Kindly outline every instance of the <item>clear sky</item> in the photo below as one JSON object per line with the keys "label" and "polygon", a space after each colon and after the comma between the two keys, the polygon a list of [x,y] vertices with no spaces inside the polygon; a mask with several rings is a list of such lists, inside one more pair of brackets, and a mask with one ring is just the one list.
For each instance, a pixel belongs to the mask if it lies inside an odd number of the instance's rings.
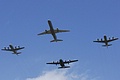
{"label": "clear sky", "polygon": [[[18,56],[11,54],[11,52],[0,51],[0,80],[120,80],[120,40],[115,41],[110,44],[114,44],[108,48],[102,47],[101,44],[92,42],[98,38],[103,38],[104,35],[107,35],[109,37],[116,37],[120,38],[120,0],[64,0],[0,0],[0,48],[6,47],[10,44],[18,46],[18,45],[26,47],[25,49],[20,51],[23,53]],[[50,43],[50,42],[54,38],[50,35],[37,36],[37,34],[44,31],[50,29],[46,20],[50,19],[55,29],[57,28],[62,29],[67,29],[71,31],[67,33],[61,33],[57,34],[58,39],[62,39],[64,42]],[[66,60],[73,59],[78,59],[79,61],[75,63],[70,64],[71,68],[69,69],[62,69],[58,70],[57,67],[59,66],[51,65],[47,65],[46,62],[56,61],[60,59]]]}

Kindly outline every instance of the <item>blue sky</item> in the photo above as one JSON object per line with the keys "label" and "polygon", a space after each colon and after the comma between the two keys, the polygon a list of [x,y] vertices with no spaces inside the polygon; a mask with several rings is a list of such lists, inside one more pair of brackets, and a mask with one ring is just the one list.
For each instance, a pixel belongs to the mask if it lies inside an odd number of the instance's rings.
{"label": "blue sky", "polygon": [[[93,43],[93,40],[96,40],[98,38],[103,38],[104,35],[107,35],[109,37],[116,37],[120,38],[120,1],[118,0],[68,0],[70,1],[64,0],[19,0],[21,1],[15,0],[0,0],[0,46],[1,50],[4,46],[8,46],[10,44],[24,46],[25,48],[20,56],[12,55],[11,52],[0,51],[0,80],[48,80],[52,79],[63,80],[119,80],[120,68],[120,57],[119,40],[112,42],[113,45],[108,48],[102,47],[100,46],[103,44]],[[37,36],[37,34],[44,31],[50,29],[46,20],[50,19],[55,29],[57,28],[62,29],[67,29],[71,31],[68,33],[61,33],[57,34],[58,39],[63,39],[63,42],[53,43],[49,43],[54,38],[50,35]],[[46,65],[46,62],[56,61],[62,58],[63,60],[76,59],[80,60],[76,63],[70,64],[71,68],[69,69],[57,70],[57,66],[51,65]]]}

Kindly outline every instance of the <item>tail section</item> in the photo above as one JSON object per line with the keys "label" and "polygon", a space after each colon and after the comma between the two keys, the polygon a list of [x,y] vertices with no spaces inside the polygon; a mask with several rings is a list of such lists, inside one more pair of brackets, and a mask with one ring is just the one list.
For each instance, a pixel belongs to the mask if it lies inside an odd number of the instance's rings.
{"label": "tail section", "polygon": [[55,42],[62,41],[64,40],[56,39],[58,40],[53,40],[49,42]]}

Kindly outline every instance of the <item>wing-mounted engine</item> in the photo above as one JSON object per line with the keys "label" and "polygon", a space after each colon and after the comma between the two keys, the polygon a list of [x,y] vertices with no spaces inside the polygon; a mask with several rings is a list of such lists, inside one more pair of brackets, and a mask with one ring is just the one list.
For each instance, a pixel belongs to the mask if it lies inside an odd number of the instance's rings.
{"label": "wing-mounted engine", "polygon": [[67,63],[69,62],[65,60],[65,63]]}
{"label": "wing-mounted engine", "polygon": [[9,50],[9,47],[6,48]]}
{"label": "wing-mounted engine", "polygon": [[110,36],[109,39],[110,40],[111,40]]}
{"label": "wing-mounted engine", "polygon": [[99,39],[96,40],[99,41]]}
{"label": "wing-mounted engine", "polygon": [[111,38],[114,39],[114,37]]}
{"label": "wing-mounted engine", "polygon": [[45,30],[46,33],[49,33],[47,32],[49,31]]}
{"label": "wing-mounted engine", "polygon": [[56,29],[58,33],[59,31],[58,27],[57,29]]}
{"label": "wing-mounted engine", "polygon": [[101,40],[102,41],[103,41],[102,37]]}
{"label": "wing-mounted engine", "polygon": [[16,49],[17,49],[16,45],[15,48]]}
{"label": "wing-mounted engine", "polygon": [[17,47],[20,48],[20,46]]}
{"label": "wing-mounted engine", "polygon": [[70,59],[68,62],[68,65],[71,61]]}
{"label": "wing-mounted engine", "polygon": [[6,47],[3,48],[6,50]]}

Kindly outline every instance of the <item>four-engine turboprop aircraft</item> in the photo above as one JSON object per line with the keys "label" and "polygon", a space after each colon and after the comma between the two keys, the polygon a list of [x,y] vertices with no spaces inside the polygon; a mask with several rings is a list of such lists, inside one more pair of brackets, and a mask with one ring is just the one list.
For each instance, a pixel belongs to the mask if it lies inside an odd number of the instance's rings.
{"label": "four-engine turboprop aircraft", "polygon": [[5,48],[0,50],[8,51],[12,51],[13,53],[11,54],[17,54],[15,55],[21,54],[21,52],[17,52],[17,51],[25,48],[26,47],[21,47],[19,46],[14,48],[13,45],[9,45],[9,47],[3,47]]}
{"label": "four-engine turboprop aircraft", "polygon": [[65,66],[65,64],[68,64],[73,62],[77,62],[79,60],[73,60],[63,61],[61,58],[59,61],[55,62],[54,61],[49,63],[45,63],[48,64],[53,64],[58,65],[58,64],[62,67],[58,67],[58,69],[63,68],[70,68],[70,66]]}
{"label": "four-engine turboprop aircraft", "polygon": [[109,44],[107,43],[111,42],[115,40],[118,40],[118,38],[114,38],[114,37],[107,39],[107,36],[105,35],[103,40],[101,37],[101,40],[98,39],[95,41],[92,42],[104,43],[106,44],[101,46],[103,46],[107,47],[112,45],[113,44]]}
{"label": "four-engine turboprop aircraft", "polygon": [[53,29],[52,23],[49,19],[48,21],[48,25],[49,23],[50,30],[44,30],[46,31],[38,34],[38,35],[51,34],[52,34],[52,35],[54,39],[55,40],[49,41],[52,42],[62,41],[64,40],[57,39],[56,33],[65,32],[69,32],[69,30],[60,30],[57,28],[58,29]]}

